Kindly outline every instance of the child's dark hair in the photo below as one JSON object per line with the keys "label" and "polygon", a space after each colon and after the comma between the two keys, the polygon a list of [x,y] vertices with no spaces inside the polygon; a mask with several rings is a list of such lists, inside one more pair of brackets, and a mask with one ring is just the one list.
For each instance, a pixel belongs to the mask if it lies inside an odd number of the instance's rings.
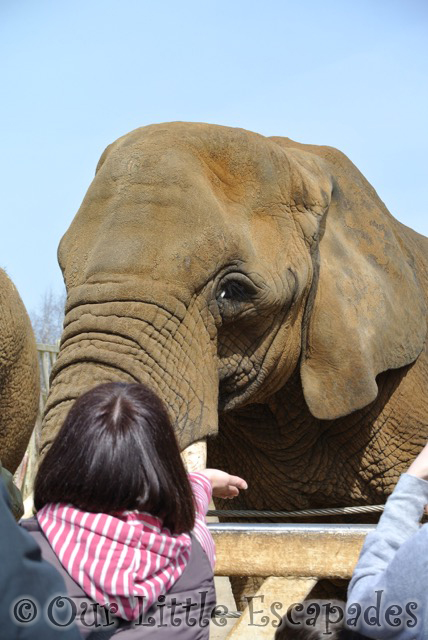
{"label": "child's dark hair", "polygon": [[70,503],[81,510],[109,514],[124,510],[140,510],[162,518],[164,526],[177,534],[193,530],[195,513],[192,491],[179,451],[174,432],[165,407],[156,394],[143,384],[108,383],[97,386],[79,397],[70,410],[61,429],[42,462],[36,477],[34,495],[35,508],[39,510],[48,503]]}

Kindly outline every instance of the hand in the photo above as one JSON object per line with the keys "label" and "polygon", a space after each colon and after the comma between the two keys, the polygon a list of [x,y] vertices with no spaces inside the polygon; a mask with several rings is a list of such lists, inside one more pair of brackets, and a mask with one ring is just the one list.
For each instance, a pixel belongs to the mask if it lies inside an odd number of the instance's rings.
{"label": "hand", "polygon": [[412,463],[409,468],[407,472],[409,474],[420,478],[428,481],[428,442],[419,454]]}
{"label": "hand", "polygon": [[239,495],[239,490],[246,490],[248,487],[246,481],[239,477],[231,475],[223,471],[215,469],[205,469],[199,472],[208,478],[211,483],[213,496],[215,497],[231,499]]}

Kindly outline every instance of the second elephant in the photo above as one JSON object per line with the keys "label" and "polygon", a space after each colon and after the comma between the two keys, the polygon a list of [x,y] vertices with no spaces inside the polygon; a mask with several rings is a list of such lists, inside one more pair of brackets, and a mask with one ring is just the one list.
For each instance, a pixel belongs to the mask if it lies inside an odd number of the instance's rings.
{"label": "second elephant", "polygon": [[37,350],[31,323],[21,299],[14,285],[6,273],[0,269],[0,460],[3,467],[13,474],[16,470],[24,454],[36,421],[39,405],[40,382]]}

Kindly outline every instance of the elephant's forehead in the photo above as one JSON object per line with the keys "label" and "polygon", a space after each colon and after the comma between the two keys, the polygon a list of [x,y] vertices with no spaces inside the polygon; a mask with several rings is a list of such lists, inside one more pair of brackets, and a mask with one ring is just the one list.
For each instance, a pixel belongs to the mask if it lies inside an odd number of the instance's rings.
{"label": "elephant's forehead", "polygon": [[[146,234],[159,232],[162,226],[166,234],[170,228],[173,233],[180,232],[180,237],[187,234],[193,238],[196,229],[211,228],[218,229],[230,227],[234,212],[239,210],[241,218],[252,214],[247,203],[249,195],[246,189],[242,189],[242,197],[238,196],[239,185],[226,185],[219,174],[222,170],[214,165],[207,166],[206,162],[182,150],[167,149],[163,151],[149,154],[144,152],[139,147],[126,152],[115,153],[105,164],[90,189],[88,201],[89,209],[94,210],[87,215],[99,215],[113,224],[117,221],[122,225],[138,225],[143,228]],[[235,190],[233,199],[226,197],[225,190]]]}
{"label": "elephant's forehead", "polygon": [[116,186],[107,199],[89,202],[87,208],[81,212],[81,224],[75,227],[76,238],[81,234],[79,229],[83,224],[88,245],[84,250],[80,240],[81,251],[87,255],[85,280],[102,273],[142,274],[155,279],[188,280],[191,275],[194,284],[203,282],[213,270],[225,262],[250,251],[249,232],[250,214],[240,203],[232,203],[226,208],[206,183],[202,175],[187,176],[187,182],[180,179],[167,182],[153,181],[148,189],[145,182],[132,183],[122,178],[116,182]]}
{"label": "elephant's forehead", "polygon": [[164,185],[169,183],[174,184],[180,184],[182,188],[186,188],[194,172],[198,170],[197,159],[191,154],[172,148],[153,147],[152,145],[144,145],[138,144],[129,148],[119,149],[108,157],[101,169],[102,178],[106,185],[116,188],[122,184],[129,185],[140,185],[146,187]]}
{"label": "elephant's forehead", "polygon": [[234,197],[244,197],[257,186],[257,191],[274,189],[278,183],[279,172],[284,176],[284,165],[281,150],[269,140],[258,135],[247,132],[214,127],[195,132],[190,128],[186,136],[182,130],[178,136],[174,126],[160,129],[148,127],[148,131],[144,129],[133,132],[116,142],[105,156],[102,166],[102,173],[107,181],[116,185],[119,181],[128,184],[142,185],[146,188],[155,187],[160,184],[164,187],[170,184],[180,184],[182,189],[186,189],[197,175],[202,175],[210,182],[220,186]]}
{"label": "elephant's forehead", "polygon": [[145,144],[135,144],[130,147],[120,148],[110,155],[102,166],[91,187],[79,215],[89,221],[92,217],[105,226],[119,225],[130,228],[136,225],[148,236],[162,233],[169,236],[171,247],[178,238],[186,237],[186,242],[194,238],[197,230],[224,238],[224,234],[233,236],[234,226],[238,234],[244,232],[245,220],[251,217],[253,212],[283,199],[276,173],[268,161],[263,171],[264,179],[259,179],[251,162],[235,162],[232,168],[223,155],[214,156],[199,154],[187,149]]}
{"label": "elephant's forehead", "polygon": [[82,280],[96,279],[100,273],[143,274],[155,279],[182,281],[197,286],[227,262],[253,260],[256,243],[269,243],[272,238],[278,236],[275,217],[265,214],[280,204],[283,198],[278,182],[278,167],[269,155],[264,163],[250,159],[247,153],[235,154],[230,147],[223,147],[214,153],[178,145],[174,147],[151,140],[142,142],[131,137],[132,144],[124,143],[107,153],[63,244],[63,264],[72,252],[79,263]]}

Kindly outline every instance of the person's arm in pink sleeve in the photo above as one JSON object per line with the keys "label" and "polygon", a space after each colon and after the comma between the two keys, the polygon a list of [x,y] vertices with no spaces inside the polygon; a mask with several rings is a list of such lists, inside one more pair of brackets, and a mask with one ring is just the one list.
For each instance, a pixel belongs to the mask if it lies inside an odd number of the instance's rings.
{"label": "person's arm in pink sleeve", "polygon": [[237,476],[233,476],[222,471],[213,469],[205,469],[199,472],[193,472],[189,474],[189,478],[194,496],[196,505],[195,514],[195,526],[193,532],[207,555],[213,568],[215,564],[215,547],[213,539],[207,526],[205,518],[212,495],[224,498],[233,498],[239,494],[239,489],[247,489],[247,483],[241,478]]}
{"label": "person's arm in pink sleeve", "polygon": [[212,495],[212,487],[208,478],[201,473],[193,472],[189,474],[189,479],[195,500],[195,524],[193,532],[203,549],[207,555],[213,570],[215,565],[215,543],[207,526],[205,518]]}
{"label": "person's arm in pink sleeve", "polygon": [[195,500],[196,506],[196,515],[205,518],[212,495],[212,486],[210,480],[201,472],[193,472],[188,474]]}

